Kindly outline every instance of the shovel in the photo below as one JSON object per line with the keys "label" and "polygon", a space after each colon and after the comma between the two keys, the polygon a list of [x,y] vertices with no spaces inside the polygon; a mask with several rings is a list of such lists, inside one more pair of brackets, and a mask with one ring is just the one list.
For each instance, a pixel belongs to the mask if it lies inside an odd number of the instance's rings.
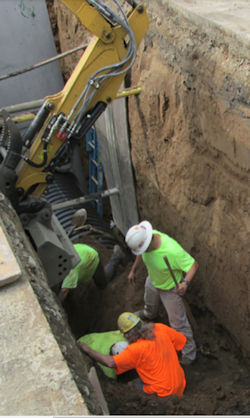
{"label": "shovel", "polygon": [[[192,314],[190,307],[186,299],[182,296],[182,300],[183,300],[187,315],[189,321],[194,332],[196,332],[198,328],[197,322],[196,321]],[[179,286],[179,284],[172,269],[168,260],[167,256],[163,256],[164,260],[169,270],[175,284],[176,289],[178,290]]]}

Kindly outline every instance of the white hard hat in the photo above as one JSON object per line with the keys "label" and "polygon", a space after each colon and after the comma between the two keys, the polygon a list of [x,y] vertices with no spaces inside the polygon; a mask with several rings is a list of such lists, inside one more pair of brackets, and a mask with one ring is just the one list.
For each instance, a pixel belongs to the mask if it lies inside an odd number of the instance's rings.
{"label": "white hard hat", "polygon": [[116,343],[111,347],[111,355],[116,355],[124,351],[124,350],[128,345],[129,344],[125,341],[120,341]]}
{"label": "white hard hat", "polygon": [[153,233],[152,232],[152,226],[150,222],[146,221],[143,221],[137,225],[135,225],[129,229],[126,235],[125,240],[127,244],[131,250],[133,254],[138,255],[139,255],[146,251],[151,241]]}

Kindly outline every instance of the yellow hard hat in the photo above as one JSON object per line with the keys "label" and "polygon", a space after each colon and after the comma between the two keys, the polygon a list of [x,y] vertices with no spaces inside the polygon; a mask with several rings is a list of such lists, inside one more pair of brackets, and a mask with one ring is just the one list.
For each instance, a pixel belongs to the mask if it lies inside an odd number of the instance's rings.
{"label": "yellow hard hat", "polygon": [[118,318],[118,322],[117,320],[118,327],[121,332],[121,333],[125,333],[129,331],[133,328],[141,321],[139,317],[133,313],[129,312],[123,312]]}

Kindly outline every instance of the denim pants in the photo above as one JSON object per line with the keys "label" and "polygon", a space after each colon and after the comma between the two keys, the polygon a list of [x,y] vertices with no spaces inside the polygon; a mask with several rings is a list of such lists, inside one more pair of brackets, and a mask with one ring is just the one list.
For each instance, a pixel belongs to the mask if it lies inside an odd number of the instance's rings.
{"label": "denim pants", "polygon": [[100,259],[100,261],[94,274],[93,278],[97,287],[101,288],[99,289],[104,289],[110,280],[112,280],[116,272],[116,270],[120,262],[120,257],[113,253],[107,264],[104,267]]}
{"label": "denim pants", "polygon": [[186,310],[183,302],[182,297],[177,294],[176,287],[169,290],[164,290],[158,289],[153,286],[151,282],[150,277],[147,277],[145,285],[144,300],[144,315],[150,319],[157,317],[160,299],[168,315],[169,323],[171,327],[185,335],[187,339],[187,341],[182,351],[182,357],[189,360],[193,361],[196,357],[196,345],[194,340],[193,335],[192,329],[187,317]]}

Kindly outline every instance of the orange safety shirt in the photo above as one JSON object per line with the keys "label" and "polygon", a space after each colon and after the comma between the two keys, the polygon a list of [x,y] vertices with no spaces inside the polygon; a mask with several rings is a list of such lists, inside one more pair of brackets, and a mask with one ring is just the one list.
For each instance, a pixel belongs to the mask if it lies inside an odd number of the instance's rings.
{"label": "orange safety shirt", "polygon": [[179,362],[176,351],[182,350],[186,342],[186,338],[183,334],[163,324],[155,323],[154,328],[155,339],[151,340],[140,339],[130,345],[120,354],[113,356],[116,366],[116,373],[120,374],[135,368],[138,374],[144,383],[143,388],[144,392],[150,394],[155,393],[159,396],[163,397],[173,395],[182,396],[186,385],[185,374]]}

